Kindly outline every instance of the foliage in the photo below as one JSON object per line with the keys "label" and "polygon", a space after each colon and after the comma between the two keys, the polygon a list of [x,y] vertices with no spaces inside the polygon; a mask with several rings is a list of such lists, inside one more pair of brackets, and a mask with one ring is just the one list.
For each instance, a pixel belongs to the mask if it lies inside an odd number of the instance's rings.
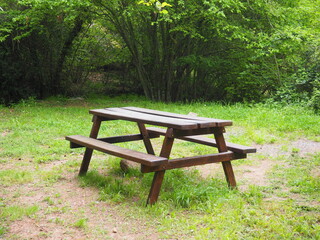
{"label": "foliage", "polygon": [[125,47],[129,49],[136,72],[145,94],[149,99],[169,101],[197,99],[203,99],[233,101],[245,101],[260,100],[265,96],[269,96],[281,86],[290,81],[291,76],[303,63],[308,67],[313,63],[303,60],[304,55],[311,49],[317,46],[315,39],[318,39],[319,28],[314,28],[314,17],[317,6],[314,2],[297,0],[293,1],[230,1],[226,0],[216,1],[168,1],[164,2],[156,1],[140,1],[137,7],[136,2],[125,0],[115,0],[111,1],[95,0],[96,4],[100,13],[104,18],[104,24],[111,31],[121,36]]}
{"label": "foliage", "polygon": [[292,75],[292,80],[288,82],[278,89],[272,98],[267,101],[273,101],[285,104],[295,104],[306,105],[312,107],[317,114],[320,108],[320,97],[319,99],[320,80],[319,73],[313,71],[311,72],[302,71],[301,73],[300,71]]}
{"label": "foliage", "polygon": [[79,96],[87,96],[91,94],[104,94],[113,95],[121,93],[141,93],[141,87],[134,74],[132,68],[130,61],[130,54],[127,48],[123,47],[123,43],[119,37],[111,32],[105,27],[101,25],[99,19],[95,19],[93,23],[87,26],[85,30],[81,32],[74,42],[71,52],[67,57],[64,68],[64,80],[63,85],[66,90],[66,95],[78,97]]}
{"label": "foliage", "polygon": [[2,20],[0,23],[0,58],[1,65],[0,78],[0,83],[1,97],[0,102],[8,104],[17,100],[31,96],[43,98],[52,94],[57,94],[62,92],[62,73],[63,67],[66,57],[69,53],[73,42],[81,30],[83,25],[86,21],[90,20],[88,12],[88,2],[75,0],[59,1],[30,0],[16,1],[6,0],[1,3],[0,17]]}
{"label": "foliage", "polygon": [[[320,37],[320,29],[317,20],[320,16],[318,1],[304,0],[281,1],[203,0],[178,1],[174,0],[161,1],[153,0],[134,1],[130,0],[97,0],[91,1],[69,0],[62,1],[50,0],[23,0],[19,1],[3,0],[0,3],[0,103],[8,104],[32,96],[38,98],[59,94],[77,96],[96,91],[111,94],[127,92],[142,94],[151,100],[172,101],[210,100],[229,102],[249,102],[260,101],[271,96],[279,100],[291,98],[288,102],[306,102],[317,111],[319,103],[317,80],[319,75]],[[300,92],[299,88],[303,85],[313,88]],[[99,75],[99,81],[94,80],[95,75]]]}

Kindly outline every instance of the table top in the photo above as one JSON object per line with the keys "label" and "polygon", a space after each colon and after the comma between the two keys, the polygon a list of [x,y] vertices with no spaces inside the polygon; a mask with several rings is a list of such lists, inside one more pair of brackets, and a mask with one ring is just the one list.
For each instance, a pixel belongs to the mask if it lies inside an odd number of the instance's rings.
{"label": "table top", "polygon": [[107,119],[118,120],[124,120],[142,123],[166,127],[183,130],[194,129],[206,128],[213,127],[221,127],[228,126],[232,125],[232,121],[228,120],[215,119],[179,114],[148,109],[144,108],[132,107],[122,107],[118,108],[109,108],[89,110],[91,114],[102,117]]}

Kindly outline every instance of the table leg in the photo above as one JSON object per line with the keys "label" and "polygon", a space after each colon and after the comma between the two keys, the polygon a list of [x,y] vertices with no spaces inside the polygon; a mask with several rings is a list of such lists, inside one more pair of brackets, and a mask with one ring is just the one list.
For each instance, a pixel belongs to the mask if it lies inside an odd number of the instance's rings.
{"label": "table leg", "polygon": [[[86,174],[87,173],[91,158],[92,157],[93,149],[87,148],[86,149],[83,158],[79,173],[80,176],[82,176]],[[94,116],[92,122],[93,120],[93,123],[90,135],[91,138],[97,138],[101,123],[101,119],[97,116]]]}
{"label": "table leg", "polygon": [[[165,170],[162,171],[154,172],[154,176],[153,180],[149,194],[147,201],[147,204],[153,204],[157,201],[160,191],[162,183],[164,178]],[[173,135],[173,129],[168,127],[165,137],[162,147],[161,151],[160,156],[163,157],[169,158],[174,140]]]}
{"label": "table leg", "polygon": [[148,154],[150,154],[155,155],[154,150],[151,143],[147,129],[146,130],[145,124],[141,123],[138,123],[138,126],[141,134],[143,138],[144,144],[146,148]]}
{"label": "table leg", "polygon": [[[236,188],[236,182],[232,166],[231,161],[224,161],[226,162],[222,162],[223,167],[226,178],[227,181],[229,186],[232,188]],[[217,145],[218,151],[221,152],[226,152],[228,151],[223,134],[224,130],[224,128],[218,128],[214,130],[214,134]]]}

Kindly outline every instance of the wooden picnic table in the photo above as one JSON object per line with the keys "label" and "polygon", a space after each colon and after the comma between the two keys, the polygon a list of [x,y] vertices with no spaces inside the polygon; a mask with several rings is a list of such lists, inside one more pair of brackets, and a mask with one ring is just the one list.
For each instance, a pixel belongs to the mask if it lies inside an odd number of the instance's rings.
{"label": "wooden picnic table", "polygon": [[[255,148],[240,145],[226,142],[224,138],[225,127],[232,125],[232,121],[185,115],[135,107],[121,107],[119,108],[110,108],[90,110],[93,115],[93,123],[90,136],[86,137],[78,135],[68,136],[66,138],[70,143],[70,148],[86,147],[80,170],[79,175],[85,175],[89,166],[93,151],[96,150],[122,158],[142,164],[141,165],[141,172],[145,173],[154,172],[154,176],[148,198],[146,203],[153,204],[157,201],[166,170],[206,164],[220,162],[222,163],[227,182],[230,187],[235,188],[236,182],[231,162],[233,160],[246,158],[248,153],[252,153],[257,152]],[[216,147],[219,153],[173,159],[170,159],[170,154],[175,138],[209,146]],[[102,138],[97,139],[101,121],[122,120],[138,123],[139,134],[135,134]],[[134,141],[143,140],[147,153],[140,152],[114,145],[116,143]],[[165,136],[159,156],[156,156],[150,139],[160,137],[161,135]],[[213,134],[215,139],[202,136],[207,134]],[[145,124],[153,125],[158,127],[146,127]],[[160,126],[165,128],[157,128]]]}

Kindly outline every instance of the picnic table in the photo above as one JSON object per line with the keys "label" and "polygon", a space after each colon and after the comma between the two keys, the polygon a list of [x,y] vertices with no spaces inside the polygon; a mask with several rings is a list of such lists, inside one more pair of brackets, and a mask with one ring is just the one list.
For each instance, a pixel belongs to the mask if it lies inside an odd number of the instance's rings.
{"label": "picnic table", "polygon": [[[157,201],[166,170],[207,164],[221,162],[223,167],[227,182],[230,187],[235,188],[236,182],[231,162],[233,160],[246,158],[248,153],[252,153],[257,152],[255,148],[240,145],[226,142],[224,136],[226,126],[231,126],[233,121],[185,115],[142,108],[134,107],[121,107],[117,108],[110,108],[90,110],[89,112],[93,115],[91,132],[89,137],[79,135],[67,136],[66,140],[70,141],[70,148],[86,147],[79,173],[79,175],[86,175],[94,149],[105,153],[141,164],[141,173],[147,173],[154,172],[154,175],[149,194],[147,200],[147,204],[153,204]],[[219,153],[172,159],[170,159],[170,154],[175,139],[179,139],[209,146],[216,147]],[[123,120],[137,123],[139,133],[127,135],[98,138],[98,134],[102,121]],[[147,153],[133,150],[114,145],[116,143],[134,141],[143,140]],[[161,136],[165,136],[163,142],[159,156],[156,156],[150,139],[157,138]],[[215,138],[210,138],[200,135],[206,135],[213,134]],[[146,124],[158,127],[145,127]],[[121,128],[121,123],[118,127]]]}

